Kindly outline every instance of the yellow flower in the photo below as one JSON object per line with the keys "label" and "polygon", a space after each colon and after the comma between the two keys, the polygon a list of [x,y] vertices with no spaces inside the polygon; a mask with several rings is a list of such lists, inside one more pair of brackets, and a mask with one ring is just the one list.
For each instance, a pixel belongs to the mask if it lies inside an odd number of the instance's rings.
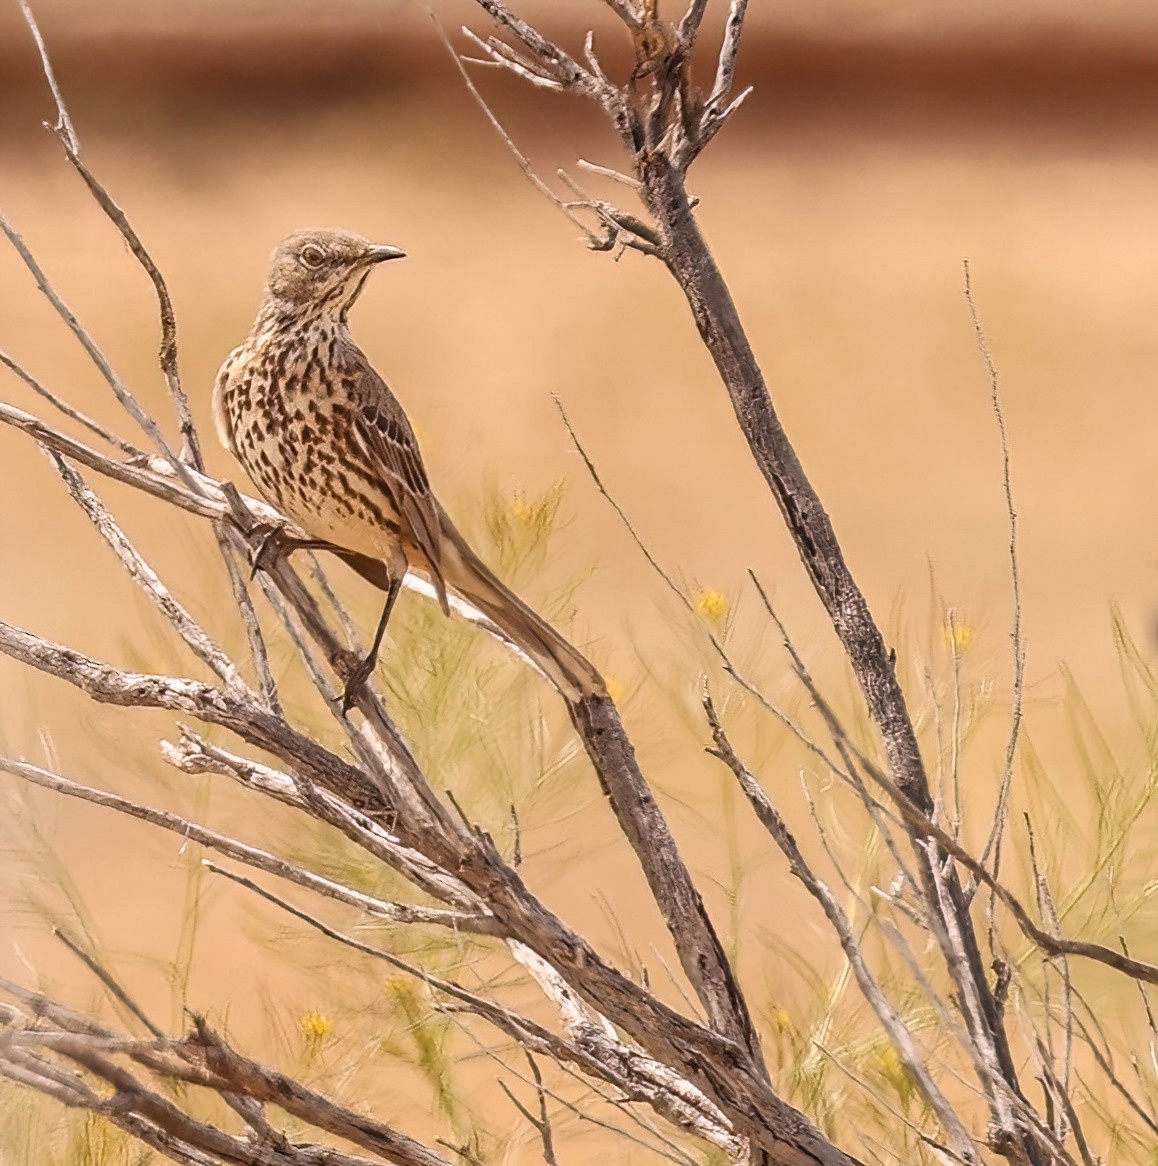
{"label": "yellow flower", "polygon": [[694,603],[696,610],[707,619],[718,622],[727,615],[730,605],[728,598],[721,592],[713,588],[702,588],[695,594]]}
{"label": "yellow flower", "polygon": [[883,1078],[894,1088],[903,1105],[907,1107],[913,1095],[914,1086],[908,1070],[891,1044],[886,1044],[877,1048],[876,1053],[878,1070]]}
{"label": "yellow flower", "polygon": [[605,680],[607,691],[613,702],[618,704],[624,694],[625,689],[623,683],[615,677],[607,676]]}
{"label": "yellow flower", "polygon": [[524,524],[529,526],[536,520],[538,509],[526,496],[522,491],[516,490],[513,495],[510,504],[510,510],[515,519]]}
{"label": "yellow flower", "polygon": [[975,632],[968,624],[952,622],[946,633],[947,643],[958,653],[963,653],[969,648],[975,637]]}
{"label": "yellow flower", "polygon": [[333,1020],[321,1012],[311,1011],[304,1014],[299,1020],[299,1027],[308,1045],[315,1048],[325,1041],[332,1033],[334,1026]]}

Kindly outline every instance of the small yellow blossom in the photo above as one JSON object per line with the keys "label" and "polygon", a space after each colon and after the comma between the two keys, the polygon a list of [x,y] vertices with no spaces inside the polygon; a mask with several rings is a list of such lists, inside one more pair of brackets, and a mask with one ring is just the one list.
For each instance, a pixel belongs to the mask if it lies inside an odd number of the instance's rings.
{"label": "small yellow blossom", "polygon": [[707,619],[718,622],[727,615],[730,605],[728,598],[721,592],[713,588],[702,588],[695,594],[694,603],[697,611]]}
{"label": "small yellow blossom", "polygon": [[315,1048],[323,1043],[332,1033],[334,1026],[333,1019],[318,1011],[310,1011],[301,1016],[299,1020],[299,1027],[309,1046]]}
{"label": "small yellow blossom", "polygon": [[538,509],[526,496],[522,491],[516,490],[513,495],[510,504],[510,510],[515,519],[528,526],[535,522],[537,515]]}
{"label": "small yellow blossom", "polygon": [[953,622],[947,630],[946,637],[949,646],[959,653],[965,652],[975,639],[975,632],[968,624]]}
{"label": "small yellow blossom", "polygon": [[913,1095],[913,1082],[908,1071],[892,1044],[885,1044],[877,1048],[877,1068],[881,1075],[895,1090],[902,1104],[907,1107]]}
{"label": "small yellow blossom", "polygon": [[618,704],[624,694],[625,689],[623,683],[618,679],[614,677],[608,676],[605,680],[607,691],[612,701]]}

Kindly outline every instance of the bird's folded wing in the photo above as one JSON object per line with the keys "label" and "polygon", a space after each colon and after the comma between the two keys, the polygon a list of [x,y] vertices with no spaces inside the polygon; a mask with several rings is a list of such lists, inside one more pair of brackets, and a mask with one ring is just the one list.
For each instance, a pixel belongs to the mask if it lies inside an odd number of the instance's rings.
{"label": "bird's folded wing", "polygon": [[381,378],[368,366],[364,370],[355,428],[364,446],[364,451],[391,495],[397,512],[410,526],[415,542],[429,561],[441,602],[445,607],[445,590],[441,567],[442,534],[438,508],[431,491],[415,436],[401,408]]}

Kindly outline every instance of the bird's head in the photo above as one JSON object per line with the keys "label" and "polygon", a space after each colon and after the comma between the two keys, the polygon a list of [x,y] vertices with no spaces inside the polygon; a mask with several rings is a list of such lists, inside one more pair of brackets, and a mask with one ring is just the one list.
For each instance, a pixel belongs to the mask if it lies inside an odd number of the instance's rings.
{"label": "bird's head", "polygon": [[281,313],[334,315],[342,318],[359,294],[372,266],[383,261],[405,257],[404,252],[394,246],[378,245],[355,233],[329,229],[308,229],[291,233],[278,244],[272,255],[267,284],[267,302]]}

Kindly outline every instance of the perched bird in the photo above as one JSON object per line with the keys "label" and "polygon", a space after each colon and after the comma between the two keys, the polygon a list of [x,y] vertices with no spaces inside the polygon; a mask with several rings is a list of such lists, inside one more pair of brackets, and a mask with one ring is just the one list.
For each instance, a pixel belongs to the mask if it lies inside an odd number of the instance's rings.
{"label": "perched bird", "polygon": [[571,700],[605,693],[604,682],[594,667],[493,574],[466,542],[432,492],[415,436],[402,406],[353,340],[347,318],[374,265],[405,256],[397,247],[376,245],[354,233],[314,228],[293,233],[280,242],[273,253],[265,295],[248,338],[227,357],[218,374],[214,394],[214,416],[220,438],[245,469],[262,495],[310,535],[311,544],[331,549],[388,595],[370,654],[345,684],[343,711],[374,668],[387,622],[407,568],[415,567],[430,576],[444,613],[448,613],[447,590],[453,590],[491,619]]}

